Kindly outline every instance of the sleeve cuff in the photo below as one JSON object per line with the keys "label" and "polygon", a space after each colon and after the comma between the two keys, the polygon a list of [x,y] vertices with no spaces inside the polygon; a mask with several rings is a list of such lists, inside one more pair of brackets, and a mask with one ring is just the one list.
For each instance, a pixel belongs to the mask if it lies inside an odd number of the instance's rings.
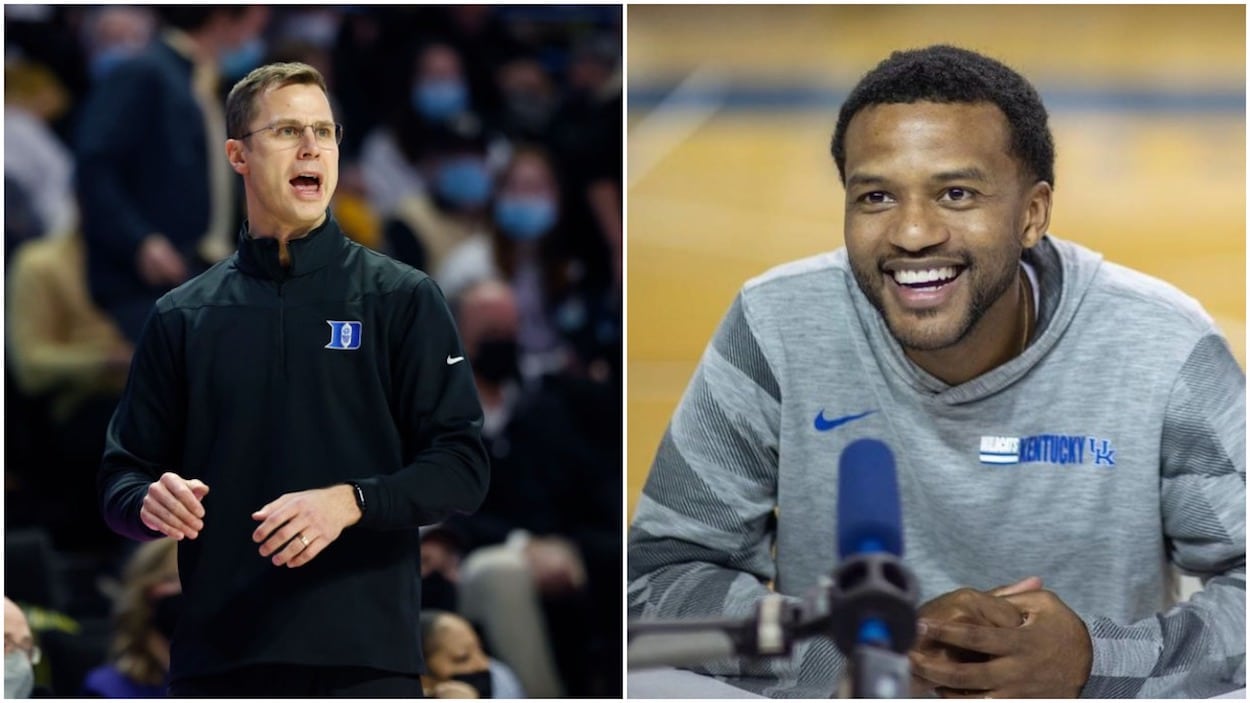
{"label": "sleeve cuff", "polygon": [[1100,693],[1103,687],[1099,684],[1100,677],[1096,674],[1104,669],[1107,658],[1106,646],[1107,642],[1094,637],[1093,632],[1095,631],[1096,619],[1080,616],[1090,638],[1091,652],[1091,659],[1090,674],[1085,683],[1078,694],[1080,698],[1100,698],[1109,697],[1104,693]]}
{"label": "sleeve cuff", "polygon": [[357,526],[371,528],[380,527],[382,523],[381,516],[381,508],[383,488],[379,478],[375,477],[351,479],[349,484],[354,483],[359,486],[365,502],[365,508]]}

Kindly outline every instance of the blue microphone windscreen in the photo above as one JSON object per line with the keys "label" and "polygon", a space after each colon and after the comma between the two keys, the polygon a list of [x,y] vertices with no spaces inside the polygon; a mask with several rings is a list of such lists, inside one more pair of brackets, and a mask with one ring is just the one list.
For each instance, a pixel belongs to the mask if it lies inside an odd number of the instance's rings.
{"label": "blue microphone windscreen", "polygon": [[882,442],[872,439],[862,439],[851,443],[842,452],[839,465],[837,508],[837,534],[839,558],[844,559],[851,555],[865,552],[882,551],[901,557],[903,550],[901,510],[894,457],[889,448]]}

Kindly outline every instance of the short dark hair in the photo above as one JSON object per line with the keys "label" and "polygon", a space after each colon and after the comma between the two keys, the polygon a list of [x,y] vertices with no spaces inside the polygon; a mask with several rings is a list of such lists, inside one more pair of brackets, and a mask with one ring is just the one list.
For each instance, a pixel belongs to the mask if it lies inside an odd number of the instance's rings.
{"label": "short dark hair", "polygon": [[1033,178],[1054,185],[1054,144],[1048,125],[1048,114],[1036,90],[1023,76],[1000,62],[972,51],[947,45],[934,45],[927,48],[895,52],[866,74],[852,90],[841,108],[832,141],[831,151],[837,165],[841,182],[845,184],[845,136],[847,127],[856,113],[871,105],[909,103],[924,101],[943,103],[994,103],[1004,114],[1011,130],[1011,152]]}
{"label": "short dark hair", "polygon": [[247,126],[255,115],[257,97],[269,88],[278,88],[297,84],[318,86],[328,96],[327,84],[318,70],[304,63],[291,62],[289,63],[272,63],[258,67],[236,83],[228,94],[225,111],[227,134],[228,138],[239,139],[247,130]]}

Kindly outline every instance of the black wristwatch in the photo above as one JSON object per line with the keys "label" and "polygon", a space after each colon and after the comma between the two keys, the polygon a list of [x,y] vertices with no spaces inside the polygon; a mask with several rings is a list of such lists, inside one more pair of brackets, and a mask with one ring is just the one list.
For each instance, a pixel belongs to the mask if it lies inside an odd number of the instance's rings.
{"label": "black wristwatch", "polygon": [[367,505],[362,487],[359,483],[352,481],[345,482],[352,487],[354,491],[354,495],[356,503],[363,517],[367,509]]}

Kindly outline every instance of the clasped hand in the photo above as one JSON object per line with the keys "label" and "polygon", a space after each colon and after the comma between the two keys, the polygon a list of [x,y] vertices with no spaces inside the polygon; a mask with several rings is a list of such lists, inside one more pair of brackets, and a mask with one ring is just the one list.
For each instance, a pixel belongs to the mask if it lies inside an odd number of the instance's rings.
{"label": "clasped hand", "polygon": [[[361,514],[349,484],[284,494],[253,513],[251,517],[260,523],[251,536],[259,546],[259,555],[270,559],[275,566],[299,567],[312,560],[340,536],[342,530],[360,520]],[[202,501],[209,491],[209,487],[198,479],[187,480],[172,472],[167,472],[149,486],[141,507],[140,518],[146,526],[176,540],[196,539],[204,526],[205,510]]]}
{"label": "clasped hand", "polygon": [[1016,698],[1033,697],[1076,698],[1089,676],[1092,660],[1092,647],[1084,622],[1053,593],[1042,589],[1041,578],[1031,577],[1017,583],[983,592],[965,587],[934,599],[920,607],[917,643],[909,654],[913,677],[913,696],[933,690],[944,698]]}

